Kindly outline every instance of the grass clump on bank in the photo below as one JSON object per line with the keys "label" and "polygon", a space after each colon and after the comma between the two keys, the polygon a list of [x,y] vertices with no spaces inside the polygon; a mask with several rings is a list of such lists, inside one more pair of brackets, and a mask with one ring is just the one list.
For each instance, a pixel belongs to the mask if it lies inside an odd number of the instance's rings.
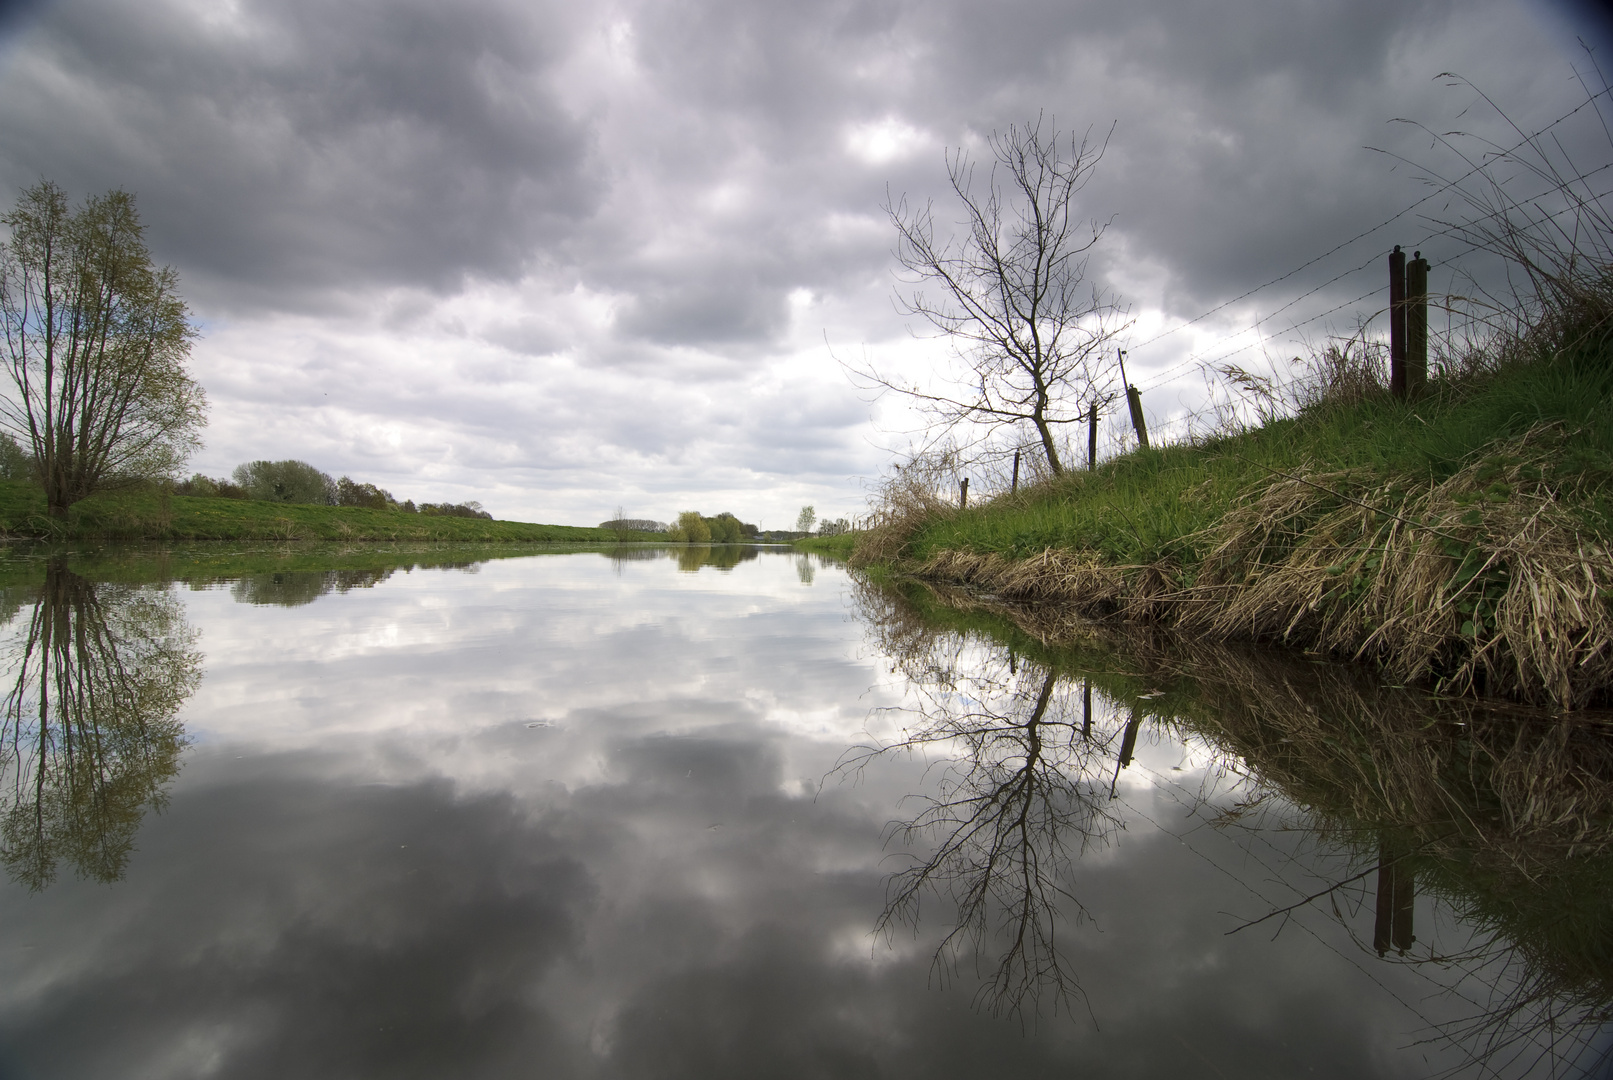
{"label": "grass clump on bank", "polygon": [[809,536],[792,541],[792,546],[799,550],[841,559],[849,559],[854,551],[860,534],[853,532],[846,532],[828,536]]}
{"label": "grass clump on bank", "polygon": [[171,541],[238,540],[300,540],[416,542],[542,542],[601,543],[658,538],[646,533],[624,536],[616,531],[596,528],[521,523],[442,515],[424,515],[357,507],[316,505],[174,495],[155,488],[101,493],[71,505],[65,521],[50,518],[41,489],[27,483],[0,481],[0,536],[44,540]]}
{"label": "grass clump on bank", "polygon": [[1319,384],[1298,413],[1247,431],[1139,452],[959,511],[916,476],[887,487],[875,529],[861,536],[853,561],[973,585],[1018,601],[1056,601],[1084,616],[1162,623],[1220,640],[1277,640],[1374,662],[1396,679],[1436,682],[1444,690],[1501,694],[1573,707],[1607,701],[1613,693],[1613,326],[1613,291],[1604,288],[1586,297],[1576,318],[1557,317],[1432,384],[1413,402],[1395,400],[1371,378],[1353,380],[1350,394]]}

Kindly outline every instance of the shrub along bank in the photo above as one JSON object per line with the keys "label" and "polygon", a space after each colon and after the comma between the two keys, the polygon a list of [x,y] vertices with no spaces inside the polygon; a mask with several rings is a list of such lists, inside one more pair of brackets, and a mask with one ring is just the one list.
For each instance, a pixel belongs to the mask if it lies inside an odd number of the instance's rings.
{"label": "shrub along bank", "polygon": [[1066,615],[1166,625],[1212,640],[1273,640],[1376,663],[1395,680],[1429,682],[1446,691],[1498,694],[1574,707],[1613,701],[1613,329],[1600,319],[1536,335],[1465,377],[1436,380],[1413,402],[1372,391],[1344,400],[1321,393],[1297,415],[1237,433],[1128,455],[961,511],[920,486],[887,488],[876,528],[859,537],[853,563],[972,586],[1016,601],[1052,602]]}

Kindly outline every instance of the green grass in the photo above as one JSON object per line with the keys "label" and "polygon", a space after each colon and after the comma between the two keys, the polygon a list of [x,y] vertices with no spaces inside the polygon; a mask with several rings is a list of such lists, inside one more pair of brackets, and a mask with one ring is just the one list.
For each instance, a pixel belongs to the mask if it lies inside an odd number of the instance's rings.
{"label": "green grass", "polygon": [[1434,384],[1422,399],[1408,404],[1385,397],[1319,408],[1233,436],[1128,454],[1089,472],[1072,473],[1026,492],[925,521],[909,538],[902,557],[918,562],[945,550],[1023,558],[1052,547],[1088,551],[1120,566],[1170,562],[1189,566],[1203,556],[1201,532],[1219,521],[1236,500],[1264,488],[1279,474],[1359,470],[1384,482],[1416,490],[1444,480],[1483,454],[1546,423],[1558,424],[1552,481],[1573,492],[1575,512],[1592,532],[1607,536],[1613,523],[1613,349],[1587,347],[1545,362],[1514,366],[1459,383]]}
{"label": "green grass", "polygon": [[807,537],[792,541],[792,546],[799,550],[847,560],[852,554],[857,541],[858,533],[849,532],[827,537]]}
{"label": "green grass", "polygon": [[[610,543],[619,538],[604,529],[414,514],[352,507],[336,507],[169,495],[152,489],[98,494],[73,505],[65,522],[50,519],[42,491],[33,485],[0,481],[0,536],[45,540],[173,541],[310,540],[386,542],[570,543]],[[653,535],[634,533],[630,540],[650,540]]]}

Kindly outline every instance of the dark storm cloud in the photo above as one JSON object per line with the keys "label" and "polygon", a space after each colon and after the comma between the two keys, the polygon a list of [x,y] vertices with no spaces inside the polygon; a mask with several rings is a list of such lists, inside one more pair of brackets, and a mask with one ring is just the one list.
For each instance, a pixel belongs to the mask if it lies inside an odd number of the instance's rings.
{"label": "dark storm cloud", "polygon": [[[1503,127],[1471,88],[1437,83],[1440,71],[1465,72],[1531,130],[1579,98],[1571,0],[1549,8],[1521,0],[1230,1],[1206,6],[1167,0],[873,0],[739,0],[465,1],[315,0],[42,0],[0,38],[0,190],[51,176],[78,196],[120,185],[136,192],[158,257],[174,263],[206,332],[195,355],[215,408],[201,469],[218,474],[251,457],[307,456],[329,471],[372,469],[391,487],[432,482],[431,498],[543,489],[495,513],[597,521],[599,492],[707,491],[715,484],[749,484],[770,516],[802,502],[862,501],[855,475],[872,476],[910,421],[891,402],[861,403],[826,347],[923,369],[947,364],[944,342],[911,343],[892,303],[892,228],[881,208],[887,198],[934,199],[943,230],[960,217],[947,198],[946,150],[989,161],[985,138],[1027,120],[1112,139],[1080,209],[1113,227],[1092,256],[1091,277],[1147,318],[1190,318],[1291,270],[1421,198],[1417,169],[1365,146],[1428,161],[1428,132],[1388,122],[1399,116],[1496,135]],[[1268,335],[1380,286],[1379,254],[1432,230],[1413,214],[1200,326],[1212,338],[1269,316]],[[1204,351],[1181,334],[1132,356],[1143,378]],[[1448,279],[1453,245],[1433,241],[1425,252]],[[1317,294],[1286,313],[1276,310],[1313,287]],[[1331,326],[1350,327],[1356,311],[1342,307]]]}
{"label": "dark storm cloud", "polygon": [[[588,873],[505,798],[455,799],[447,784],[354,788],[304,778],[282,761],[196,795],[170,828],[147,834],[146,858],[183,861],[192,871],[161,884],[131,880],[132,904],[146,906],[153,938],[112,940],[90,978],[39,997],[5,1035],[6,1058],[32,1075],[186,1075],[210,1059],[232,1077],[368,1075],[410,1077],[502,1075],[534,1054],[559,1063],[565,1050],[552,1027],[520,1006],[521,988],[575,948],[579,911],[592,898]],[[295,854],[275,838],[296,835]]]}
{"label": "dark storm cloud", "polygon": [[513,274],[559,224],[589,211],[585,128],[562,112],[551,83],[553,65],[565,55],[569,29],[562,11],[516,17],[490,4],[448,7],[430,3],[248,3],[205,11],[168,4],[140,5],[63,0],[52,5],[9,60],[23,97],[0,115],[4,182],[13,188],[46,173],[79,196],[118,185],[136,192],[157,254],[182,266],[192,289],[216,306],[298,306],[323,291],[403,284],[450,288],[465,274]]}
{"label": "dark storm cloud", "polygon": [[673,286],[645,291],[632,299],[618,317],[616,326],[625,333],[671,345],[720,345],[724,343],[765,341],[775,337],[785,320],[784,303],[778,289],[768,290],[724,279],[737,275],[731,266],[720,274],[686,287]]}
{"label": "dark storm cloud", "polygon": [[[1164,262],[1184,304],[1201,304],[1281,272],[1405,202],[1382,160],[1362,151],[1388,120],[1435,99],[1408,87],[1465,58],[1449,47],[1416,64],[1430,40],[1461,35],[1448,0],[1360,5],[1251,1],[1207,7],[1165,2],[877,3],[619,5],[590,20],[566,10],[478,4],[246,2],[230,15],[61,0],[28,37],[24,100],[0,119],[4,177],[13,186],[48,171],[81,192],[118,184],[135,189],[164,255],[219,283],[218,301],[293,306],[321,290],[412,284],[451,290],[464,275],[502,277],[540,260],[621,297],[619,332],[668,345],[766,343],[782,332],[785,293],[800,286],[855,290],[887,260],[888,238],[826,241],[823,219],[834,213],[878,218],[886,184],[919,197],[941,193],[941,150],[1046,112],[1059,127],[1117,133],[1086,204],[1130,239],[1129,254]],[[847,156],[845,129],[890,115],[920,124],[933,140],[919,152],[871,164]],[[631,75],[599,70],[598,39],[613,18],[627,28],[615,54]],[[566,102],[611,98],[622,79],[637,88],[608,107]],[[740,191],[737,204],[711,204],[724,185]]]}

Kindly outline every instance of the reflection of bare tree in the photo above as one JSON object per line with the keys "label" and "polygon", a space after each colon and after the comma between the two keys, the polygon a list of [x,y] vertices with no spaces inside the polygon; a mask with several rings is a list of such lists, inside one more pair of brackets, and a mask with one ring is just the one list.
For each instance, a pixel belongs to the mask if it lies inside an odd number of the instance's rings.
{"label": "reflection of bare tree", "polygon": [[53,564],[33,608],[11,645],[12,684],[4,702],[0,749],[0,856],[14,878],[36,890],[50,884],[63,859],[88,878],[111,882],[122,875],[138,825],[148,807],[161,805],[164,788],[178,770],[184,735],[176,715],[200,677],[200,659],[176,599],[166,588],[96,584]]}
{"label": "reflection of bare tree", "polygon": [[[1080,996],[1079,982],[1060,957],[1058,927],[1067,915],[1079,921],[1087,914],[1073,891],[1075,861],[1092,846],[1106,844],[1122,824],[1111,808],[1112,773],[1126,763],[1138,729],[1134,722],[1118,733],[1110,722],[1094,732],[1090,684],[1069,682],[1045,666],[1020,660],[1010,649],[946,633],[908,636],[910,628],[899,617],[885,623],[900,671],[907,675],[916,703],[900,713],[905,725],[899,738],[852,750],[841,767],[858,768],[875,757],[896,752],[938,756],[947,763],[933,795],[922,797],[918,814],[892,825],[892,835],[910,845],[928,845],[927,853],[890,877],[880,930],[916,920],[925,895],[945,893],[956,906],[956,921],[936,951],[937,965],[967,950],[985,973],[979,1001],[993,1012],[1035,1011],[1046,994],[1057,1008]],[[1113,747],[1117,737],[1126,743],[1119,761]]]}

